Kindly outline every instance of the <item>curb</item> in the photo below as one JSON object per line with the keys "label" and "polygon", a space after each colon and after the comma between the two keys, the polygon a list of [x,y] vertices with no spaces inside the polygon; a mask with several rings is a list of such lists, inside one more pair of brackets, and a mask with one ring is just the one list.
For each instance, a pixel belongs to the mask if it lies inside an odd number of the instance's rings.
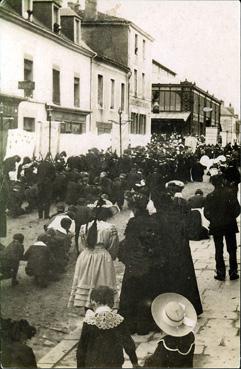
{"label": "curb", "polygon": [[83,322],[81,322],[81,324],[73,331],[69,334],[58,344],[43,357],[39,360],[37,364],[38,368],[53,368],[71,351],[78,343],[80,336],[83,324]]}

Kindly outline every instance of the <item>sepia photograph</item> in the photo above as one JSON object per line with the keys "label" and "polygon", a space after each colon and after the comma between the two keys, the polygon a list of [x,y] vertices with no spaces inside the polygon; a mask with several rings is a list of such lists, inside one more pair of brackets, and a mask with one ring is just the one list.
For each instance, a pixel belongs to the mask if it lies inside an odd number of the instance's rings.
{"label": "sepia photograph", "polygon": [[0,368],[240,368],[240,174],[240,1],[232,0],[0,0],[0,344]]}

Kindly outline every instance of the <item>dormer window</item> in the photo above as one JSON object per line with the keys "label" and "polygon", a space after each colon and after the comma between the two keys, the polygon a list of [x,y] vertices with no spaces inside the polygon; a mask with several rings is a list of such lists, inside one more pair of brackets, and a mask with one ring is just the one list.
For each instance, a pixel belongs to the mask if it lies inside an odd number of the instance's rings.
{"label": "dormer window", "polygon": [[22,15],[24,18],[29,20],[30,21],[32,20],[33,8],[33,0],[22,0]]}
{"label": "dormer window", "polygon": [[61,28],[60,25],[60,16],[59,9],[58,7],[54,5],[53,8],[53,29],[54,33],[59,33]]}
{"label": "dormer window", "polygon": [[80,42],[80,21],[77,19],[75,19],[75,43],[79,44]]}

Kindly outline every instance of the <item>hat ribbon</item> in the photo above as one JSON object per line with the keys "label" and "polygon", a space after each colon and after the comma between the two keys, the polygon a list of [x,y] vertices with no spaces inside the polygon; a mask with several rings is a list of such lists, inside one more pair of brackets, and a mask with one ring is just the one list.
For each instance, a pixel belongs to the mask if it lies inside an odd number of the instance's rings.
{"label": "hat ribbon", "polygon": [[184,305],[180,303],[179,304],[182,308],[184,312],[184,316],[180,319],[179,320],[175,320],[169,316],[168,315],[165,309],[163,311],[163,320],[169,325],[173,327],[179,328],[182,324],[183,325],[190,327],[195,327],[195,321],[191,319],[186,316],[185,315],[185,305]]}

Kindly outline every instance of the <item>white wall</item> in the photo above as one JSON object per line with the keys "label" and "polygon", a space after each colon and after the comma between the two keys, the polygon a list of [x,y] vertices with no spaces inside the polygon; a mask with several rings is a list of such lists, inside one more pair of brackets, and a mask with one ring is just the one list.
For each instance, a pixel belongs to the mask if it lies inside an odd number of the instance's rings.
{"label": "white wall", "polygon": [[180,81],[180,80],[177,76],[177,75],[175,76],[169,72],[165,70],[157,65],[153,63],[152,66],[152,83],[179,83]]}
{"label": "white wall", "polygon": [[[131,26],[129,29],[128,52],[128,60],[132,75],[130,79],[130,116],[131,112],[146,115],[146,134],[148,138],[151,133],[151,98],[152,90],[151,92],[152,80],[152,42],[141,33]],[[137,97],[135,97],[134,84],[134,69],[138,70],[137,71]],[[135,34],[139,35],[138,36],[138,52],[135,56]],[[145,84],[144,95],[143,97],[142,82],[142,73],[146,74],[145,75]],[[143,58],[143,40],[145,40],[145,58]]]}
{"label": "white wall", "polygon": [[18,81],[24,81],[24,58],[32,58],[33,62],[33,80],[35,83],[35,89],[33,93],[33,98],[29,101],[41,103],[52,103],[52,68],[57,66],[60,71],[60,94],[61,106],[70,108],[74,108],[74,76],[76,72],[80,78],[80,109],[89,110],[90,106],[90,58],[64,47],[49,39],[2,19],[0,24],[1,42],[0,50],[1,58],[0,92],[5,94],[12,95],[24,96],[24,91],[18,89]]}

